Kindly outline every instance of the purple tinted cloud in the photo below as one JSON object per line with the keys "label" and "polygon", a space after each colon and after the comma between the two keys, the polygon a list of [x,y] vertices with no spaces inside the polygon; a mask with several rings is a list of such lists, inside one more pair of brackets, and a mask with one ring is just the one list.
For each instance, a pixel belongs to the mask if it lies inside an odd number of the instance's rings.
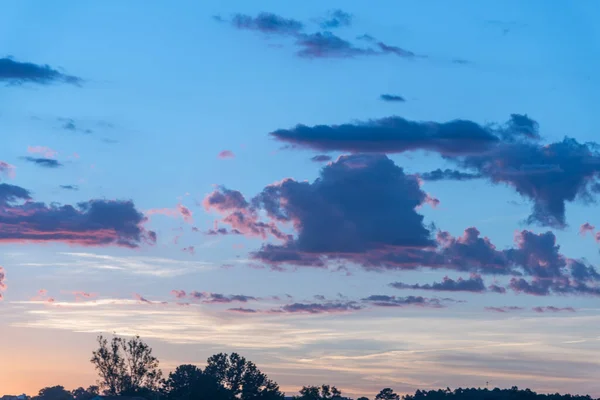
{"label": "purple tinted cloud", "polygon": [[456,281],[448,277],[443,278],[442,282],[435,282],[432,284],[407,284],[400,282],[396,282],[389,285],[398,289],[412,289],[438,291],[457,291],[481,293],[486,291],[486,287],[481,276],[473,273],[468,279],[458,278]]}
{"label": "purple tinted cloud", "polygon": [[332,157],[328,155],[317,155],[311,158],[311,160],[315,162],[327,162],[332,160]]}
{"label": "purple tinted cloud", "polygon": [[[308,126],[300,124],[290,129],[280,129],[269,134],[276,139],[288,143],[297,148],[308,148],[320,151],[334,151],[396,153],[419,150],[434,151],[460,166],[474,171],[475,176],[484,178],[496,184],[506,184],[514,188],[520,195],[533,201],[533,208],[528,223],[561,228],[565,226],[565,203],[580,200],[586,202],[593,201],[600,190],[600,152],[597,145],[592,143],[579,143],[574,139],[566,138],[560,142],[541,144],[538,124],[526,115],[512,114],[506,124],[482,126],[471,121],[459,120],[442,123],[409,121],[400,117],[391,117],[349,124]],[[457,174],[435,174],[441,178],[456,179]]]}
{"label": "purple tinted cloud", "polygon": [[332,303],[296,303],[285,305],[273,312],[296,313],[320,314],[325,313],[341,313],[359,310],[363,308],[355,302],[336,302]]}
{"label": "purple tinted cloud", "polygon": [[0,184],[0,224],[3,228],[0,233],[0,242],[59,242],[89,246],[105,246],[114,245],[133,248],[138,246],[143,242],[152,244],[157,240],[154,232],[145,230],[143,226],[147,219],[142,213],[137,210],[132,201],[91,200],[79,203],[75,206],[54,204],[48,205],[38,202],[34,202],[29,192],[25,189],[14,185]]}
{"label": "purple tinted cloud", "polygon": [[571,307],[565,307],[559,308],[561,307],[547,306],[543,307],[537,306],[539,307],[533,307],[532,310],[538,313],[553,312],[551,313],[564,312],[575,312],[575,309]]}
{"label": "purple tinted cloud", "polygon": [[427,307],[438,308],[443,307],[442,303],[440,299],[432,299],[419,296],[414,296],[400,297],[384,295],[372,295],[361,300],[365,302],[378,307],[403,307],[412,306]]}
{"label": "purple tinted cloud", "polygon": [[256,297],[243,295],[226,295],[218,293],[205,292],[191,291],[188,296],[191,299],[195,300],[199,300],[204,303],[211,304],[224,304],[237,302],[246,303],[250,301],[255,301],[258,299]]}
{"label": "purple tinted cloud", "polygon": [[485,310],[494,312],[503,313],[511,312],[516,311],[520,311],[524,309],[523,307],[513,306],[503,306],[501,307],[485,307]]}

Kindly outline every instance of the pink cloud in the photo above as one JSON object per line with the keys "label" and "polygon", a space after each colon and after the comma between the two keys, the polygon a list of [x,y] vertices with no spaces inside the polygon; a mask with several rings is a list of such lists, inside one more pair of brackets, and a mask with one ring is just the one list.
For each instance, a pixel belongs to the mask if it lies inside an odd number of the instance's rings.
{"label": "pink cloud", "polygon": [[228,150],[223,150],[218,154],[218,158],[223,159],[231,159],[235,157],[234,153],[232,151]]}
{"label": "pink cloud", "polygon": [[171,293],[174,296],[178,299],[182,299],[186,297],[186,292],[183,290],[172,290]]}
{"label": "pink cloud", "polygon": [[33,301],[41,301],[49,303],[54,303],[55,301],[54,297],[49,297],[46,289],[40,289],[37,294],[37,295],[30,299]]}
{"label": "pink cloud", "polygon": [[2,175],[8,178],[13,179],[15,176],[15,168],[14,166],[3,161],[0,161],[0,175]]}
{"label": "pink cloud", "polygon": [[146,211],[146,215],[163,215],[175,218],[182,217],[185,222],[189,223],[193,223],[193,214],[191,210],[182,204],[178,204],[174,209],[169,208],[151,209]]}
{"label": "pink cloud", "polygon": [[189,253],[191,255],[195,255],[195,246],[190,246],[183,248],[182,251],[185,252]]}
{"label": "pink cloud", "polygon": [[595,226],[591,225],[590,223],[586,222],[580,226],[579,234],[583,236],[585,236],[588,232],[593,234],[593,233],[595,230]]}
{"label": "pink cloud", "polygon": [[28,153],[33,154],[41,154],[45,157],[50,158],[54,158],[58,153],[57,151],[45,146],[28,146],[27,151]]}
{"label": "pink cloud", "polygon": [[7,286],[5,282],[6,282],[6,277],[5,270],[0,265],[0,301],[4,300],[3,299],[3,295],[2,292],[4,292],[6,290]]}

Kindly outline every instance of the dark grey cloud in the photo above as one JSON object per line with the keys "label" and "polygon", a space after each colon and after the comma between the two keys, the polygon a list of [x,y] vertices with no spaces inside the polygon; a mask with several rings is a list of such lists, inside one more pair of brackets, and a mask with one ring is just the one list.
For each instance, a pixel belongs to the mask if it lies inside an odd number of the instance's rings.
{"label": "dark grey cloud", "polygon": [[350,26],[352,24],[353,16],[350,14],[339,9],[329,11],[327,19],[326,19],[320,23],[321,28],[326,29],[333,29],[337,28]]}
{"label": "dark grey cloud", "polygon": [[478,179],[482,178],[482,175],[478,173],[474,173],[464,172],[458,170],[448,169],[443,170],[438,168],[438,169],[432,171],[419,174],[420,178],[426,181],[454,180],[459,181]]}
{"label": "dark grey cloud", "polygon": [[83,80],[75,76],[68,75],[57,70],[47,65],[43,65],[26,62],[20,62],[10,57],[0,58],[0,80],[8,83],[17,85],[27,83],[33,83],[45,85],[55,83],[63,83],[75,85],[81,85]]}
{"label": "dark grey cloud", "polygon": [[29,191],[18,186],[4,184],[0,184],[0,224],[3,228],[0,232],[0,243],[51,242],[58,242],[88,246],[108,246],[113,245],[133,248],[138,247],[143,242],[152,244],[157,240],[154,232],[145,230],[143,226],[147,219],[142,213],[137,210],[132,201],[91,200],[79,203],[75,206],[54,204],[48,205],[33,200]]}
{"label": "dark grey cloud", "polygon": [[41,167],[50,168],[56,168],[64,166],[58,161],[54,159],[39,157],[41,158],[26,156],[28,157],[23,157],[23,159],[31,163],[33,163]]}
{"label": "dark grey cloud", "polygon": [[382,94],[381,96],[380,94],[380,99],[387,102],[404,102],[406,101],[405,98],[399,95],[386,94]]}
{"label": "dark grey cloud", "polygon": [[352,58],[358,56],[381,54],[377,50],[367,47],[360,47],[328,31],[307,34],[302,34],[298,35],[296,43],[299,49],[297,55],[304,58]]}
{"label": "dark grey cloud", "polygon": [[258,310],[254,309],[238,307],[236,308],[229,308],[228,311],[240,313],[245,314],[251,314],[258,313]]}

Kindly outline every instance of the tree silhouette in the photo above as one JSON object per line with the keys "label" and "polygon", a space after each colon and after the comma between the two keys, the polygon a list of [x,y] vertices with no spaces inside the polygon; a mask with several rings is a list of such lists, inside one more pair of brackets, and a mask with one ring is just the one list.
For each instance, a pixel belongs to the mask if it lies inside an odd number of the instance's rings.
{"label": "tree silhouette", "polygon": [[231,392],[232,396],[245,400],[255,400],[262,399],[267,400],[283,399],[283,395],[280,391],[278,385],[258,369],[255,364],[236,353],[229,355],[224,353],[220,353],[210,357],[207,361],[207,365],[203,373],[215,379],[215,381]]}
{"label": "tree silhouette", "polygon": [[203,373],[201,369],[193,365],[179,365],[174,372],[170,373],[168,379],[163,381],[162,393],[167,400],[228,400],[233,397],[231,392],[218,383],[213,377]]}
{"label": "tree silhouette", "polygon": [[391,388],[383,388],[375,398],[375,400],[400,400],[400,396],[394,392]]}
{"label": "tree silhouette", "polygon": [[90,400],[95,397],[99,394],[99,387],[97,386],[89,386],[86,390],[82,387],[73,390],[71,393],[74,400]]}
{"label": "tree silhouette", "polygon": [[363,397],[358,398],[357,400],[370,400],[368,398],[363,396]]}
{"label": "tree silhouette", "polygon": [[38,395],[33,398],[35,400],[72,400],[73,398],[72,394],[68,391],[62,386],[58,385],[59,386],[48,387],[44,388],[39,391]]}
{"label": "tree silhouette", "polygon": [[98,342],[99,348],[93,352],[91,360],[99,374],[101,379],[100,383],[106,395],[135,395],[152,393],[158,389],[162,373],[158,368],[159,362],[152,354],[152,349],[137,336],[128,340],[114,336],[110,342],[102,336],[98,336]]}
{"label": "tree silhouette", "polygon": [[323,385],[319,387],[317,386],[304,386],[300,391],[300,396],[295,397],[296,400],[327,400],[331,399],[334,400],[338,399],[342,399],[342,393],[335,386]]}

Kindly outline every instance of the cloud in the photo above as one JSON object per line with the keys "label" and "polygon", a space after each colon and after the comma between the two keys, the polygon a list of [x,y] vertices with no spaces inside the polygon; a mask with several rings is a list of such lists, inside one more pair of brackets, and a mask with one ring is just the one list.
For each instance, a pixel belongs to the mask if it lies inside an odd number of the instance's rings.
{"label": "cloud", "polygon": [[343,313],[363,309],[360,305],[355,302],[350,301],[350,302],[317,303],[296,303],[285,305],[278,309],[272,310],[272,312],[295,313],[322,314],[327,313]]}
{"label": "cloud", "polygon": [[249,314],[256,313],[259,311],[255,309],[246,308],[238,307],[236,308],[230,308],[226,311],[237,312],[235,313]]}
{"label": "cloud", "polygon": [[419,176],[422,180],[427,181],[453,180],[460,181],[478,179],[482,177],[482,175],[478,173],[469,173],[451,169],[447,169],[443,170],[438,168],[438,169],[432,171],[419,174]]}
{"label": "cloud", "polygon": [[57,151],[45,146],[28,146],[27,151],[28,153],[35,154],[42,154],[44,157],[49,158],[54,158],[58,153]]}
{"label": "cloud", "polygon": [[[360,47],[326,30],[310,33],[304,31],[305,24],[298,20],[285,18],[275,14],[262,12],[255,17],[243,14],[235,14],[229,22],[233,27],[243,30],[255,31],[272,36],[277,35],[293,37],[297,48],[296,55],[303,58],[352,58],[358,56],[367,56],[393,54],[403,57],[412,58],[415,54],[406,50],[380,42],[369,42],[369,47]],[[330,25],[329,29],[350,24],[352,16],[340,10],[331,11],[331,18],[323,23]],[[218,16],[217,21],[226,22],[223,18]]]}
{"label": "cloud", "polygon": [[406,101],[404,97],[397,95],[386,94],[382,94],[381,96],[380,94],[380,99],[386,102],[404,102]]}
{"label": "cloud", "polygon": [[486,287],[481,276],[473,273],[468,279],[459,278],[455,281],[447,276],[443,278],[442,282],[435,282],[432,284],[407,284],[400,282],[396,282],[389,285],[397,289],[412,289],[438,291],[457,291],[481,293],[486,291]]}
{"label": "cloud", "polygon": [[78,191],[79,189],[80,188],[76,185],[59,185],[60,188],[66,190]]}
{"label": "cloud", "polygon": [[328,155],[320,154],[322,155],[317,155],[311,158],[311,161],[316,162],[328,162],[332,160],[332,157]]}
{"label": "cloud", "polygon": [[224,304],[237,302],[246,303],[250,301],[254,301],[258,300],[256,297],[244,295],[226,295],[218,293],[204,292],[193,291],[188,294],[188,298],[195,300],[199,300],[203,303],[210,304]]}
{"label": "cloud", "polygon": [[504,306],[500,307],[485,307],[485,310],[494,312],[505,313],[515,311],[519,311],[524,309],[523,307],[513,306]]}
{"label": "cloud", "polygon": [[27,161],[35,164],[41,167],[50,168],[54,168],[61,167],[64,165],[54,159],[45,158],[27,157],[23,157],[23,159]]}
{"label": "cloud", "polygon": [[558,312],[575,312],[575,309],[571,307],[566,307],[560,308],[552,306],[547,306],[543,307],[537,306],[539,307],[533,307],[532,310],[538,313],[551,312],[555,313]]}
{"label": "cloud", "polygon": [[3,294],[2,292],[6,291],[7,287],[6,282],[6,273],[3,267],[0,266],[0,301],[4,300],[3,299]]}
{"label": "cloud", "polygon": [[435,245],[428,230],[423,224],[423,217],[415,211],[416,207],[424,203],[428,196],[421,189],[416,178],[407,174],[384,155],[351,155],[342,156],[322,169],[320,178],[311,183],[287,179],[268,186],[252,200],[252,206],[265,212],[272,221],[292,224],[298,235],[281,245],[266,244],[253,256],[263,262],[274,263],[287,261],[314,262],[323,254],[350,259],[359,258],[363,263],[369,255],[378,258],[378,252],[384,252],[390,249],[420,249]]}
{"label": "cloud", "polygon": [[144,230],[143,225],[146,220],[143,214],[139,212],[131,201],[104,200],[91,200],[79,203],[75,206],[54,204],[48,205],[38,202],[34,202],[29,192],[25,189],[15,185],[0,184],[0,224],[3,228],[0,233],[0,242],[61,242],[69,244],[88,246],[106,246],[113,245],[132,248],[137,247],[143,242],[153,244],[156,239],[155,232]]}
{"label": "cloud", "polygon": [[294,35],[300,32],[304,28],[304,24],[302,22],[292,19],[287,19],[272,13],[263,12],[254,17],[243,14],[235,14],[230,22],[235,28],[246,30],[252,30],[267,34],[288,35]]}
{"label": "cloud", "polygon": [[79,86],[84,81],[80,78],[62,73],[57,70],[52,68],[48,65],[42,65],[26,62],[19,62],[10,57],[0,58],[0,81],[8,82],[10,84],[18,85],[26,83],[35,83],[44,85],[54,83],[65,83]]}
{"label": "cloud", "polygon": [[239,191],[227,189],[228,188],[220,187],[205,197],[203,201],[204,208],[208,211],[215,211],[223,215],[222,222],[231,226],[231,231],[216,229],[207,232],[210,234],[227,234],[231,233],[257,237],[267,238],[268,235],[282,240],[288,237],[281,232],[273,222],[266,223],[259,221],[259,217],[255,208],[250,206],[243,195]]}
{"label": "cloud", "polygon": [[173,290],[172,289],[171,294],[178,299],[181,299],[186,298],[186,292],[183,290]]}
{"label": "cloud", "polygon": [[56,300],[48,295],[48,291],[45,289],[40,289],[36,295],[30,300],[33,301],[48,303],[54,303],[55,301]]}
{"label": "cloud", "polygon": [[533,201],[532,213],[526,221],[531,224],[560,228],[566,227],[565,203],[578,200],[589,203],[594,201],[600,189],[600,146],[594,143],[580,143],[568,137],[556,143],[542,144],[538,123],[526,115],[512,114],[505,124],[482,126],[469,120],[458,120],[442,123],[409,121],[400,117],[391,117],[339,125],[326,125],[308,126],[299,124],[290,129],[279,129],[269,134],[277,140],[291,144],[294,148],[308,148],[320,151],[335,151],[393,153],[419,150],[434,151],[463,168],[474,170],[476,175],[483,177],[495,184],[507,184],[522,196]]}
{"label": "cloud", "polygon": [[299,124],[290,129],[279,129],[269,134],[277,140],[291,144],[296,147],[305,148],[321,151],[347,151],[355,153],[367,152],[372,153],[400,153],[408,151],[421,150],[435,151],[445,155],[455,155],[476,153],[491,149],[500,139],[489,130],[471,121],[456,120],[443,123],[410,121],[396,116],[348,124],[336,125],[324,125],[308,126]]}
{"label": "cloud", "polygon": [[15,167],[12,165],[3,161],[0,161],[0,175],[11,179],[15,177]]}
{"label": "cloud", "polygon": [[353,17],[352,15],[339,9],[334,10],[328,12],[328,18],[324,20],[320,23],[320,27],[324,29],[333,29],[343,27],[347,27],[351,25]]}
{"label": "cloud", "polygon": [[585,236],[588,232],[593,235],[593,234],[595,230],[595,226],[591,225],[590,223],[586,222],[580,226],[579,233],[580,235]]}
{"label": "cloud", "polygon": [[182,204],[178,204],[176,208],[170,209],[172,208],[151,209],[146,211],[146,215],[163,215],[175,218],[182,217],[185,222],[189,223],[193,223],[193,214],[191,210]]}
{"label": "cloud", "polygon": [[223,159],[230,159],[235,158],[235,156],[233,152],[229,150],[223,150],[218,154],[218,158]]}
{"label": "cloud", "polygon": [[182,251],[185,252],[189,253],[191,255],[195,255],[195,246],[190,246],[183,248]]}
{"label": "cloud", "polygon": [[361,300],[378,307],[403,307],[412,306],[427,307],[438,308],[443,307],[441,300],[425,298],[420,296],[414,296],[400,297],[384,295],[372,295]]}

